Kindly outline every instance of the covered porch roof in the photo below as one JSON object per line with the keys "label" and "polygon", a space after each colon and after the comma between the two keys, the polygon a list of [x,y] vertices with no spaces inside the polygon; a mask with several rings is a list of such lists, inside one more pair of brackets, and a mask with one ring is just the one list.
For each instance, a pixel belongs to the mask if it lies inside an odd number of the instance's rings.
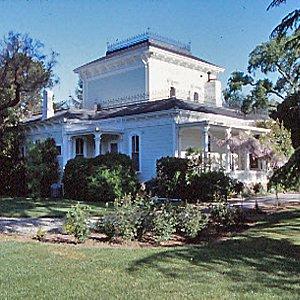
{"label": "covered porch roof", "polygon": [[229,125],[221,123],[214,122],[210,122],[206,120],[204,120],[202,121],[186,122],[178,124],[178,127],[181,128],[190,128],[197,127],[201,128],[206,127],[221,128],[228,129],[228,128],[246,131],[250,131],[254,133],[266,133],[270,131],[269,129],[258,127],[247,125],[234,125],[236,124]]}

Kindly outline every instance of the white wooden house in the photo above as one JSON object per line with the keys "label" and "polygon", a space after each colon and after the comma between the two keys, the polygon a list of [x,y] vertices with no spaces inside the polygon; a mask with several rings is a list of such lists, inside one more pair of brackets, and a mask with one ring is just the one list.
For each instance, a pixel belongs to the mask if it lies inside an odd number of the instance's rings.
{"label": "white wooden house", "polygon": [[69,159],[79,156],[91,157],[108,152],[122,152],[132,157],[141,181],[146,181],[155,176],[157,159],[166,156],[184,157],[186,150],[190,147],[202,148],[206,157],[213,159],[214,163],[233,176],[247,183],[266,182],[266,165],[264,161],[252,158],[250,153],[243,151],[231,153],[228,146],[219,146],[216,139],[226,139],[244,132],[253,135],[258,135],[266,131],[256,126],[256,121],[264,117],[257,115],[245,116],[241,112],[222,107],[221,83],[218,79],[219,74],[225,70],[223,68],[198,58],[191,53],[190,46],[148,32],[108,46],[106,55],[74,70],[83,81],[83,109],[72,109],[53,112],[52,92],[46,90],[44,94],[42,114],[26,120],[26,140],[33,141],[53,137],[58,145],[60,166],[63,169]]}

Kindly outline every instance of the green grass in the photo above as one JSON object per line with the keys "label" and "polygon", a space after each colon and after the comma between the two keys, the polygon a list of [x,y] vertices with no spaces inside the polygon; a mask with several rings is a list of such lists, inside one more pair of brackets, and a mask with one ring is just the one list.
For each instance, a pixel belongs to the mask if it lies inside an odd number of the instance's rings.
{"label": "green grass", "polygon": [[192,299],[299,299],[300,291],[300,237],[299,233],[300,223],[300,210],[285,212],[280,212],[242,234],[237,235],[221,242],[188,247],[166,248],[122,249],[114,248],[90,248],[79,246],[70,246],[0,240],[0,294],[2,299],[40,298],[55,299]]}
{"label": "green grass", "polygon": [[[0,198],[0,216],[5,217],[64,217],[66,213],[72,205],[75,205],[78,201],[63,199],[54,199],[14,198]],[[89,202],[79,202],[89,206],[91,210],[91,215],[96,216],[103,214],[105,211],[105,203]],[[110,207],[107,211],[108,211],[112,208]]]}

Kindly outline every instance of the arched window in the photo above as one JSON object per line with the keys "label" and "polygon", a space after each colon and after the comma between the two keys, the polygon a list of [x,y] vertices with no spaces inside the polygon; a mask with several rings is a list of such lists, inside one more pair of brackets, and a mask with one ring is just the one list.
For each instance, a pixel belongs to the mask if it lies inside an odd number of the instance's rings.
{"label": "arched window", "polygon": [[174,87],[171,87],[170,90],[170,98],[177,96],[176,95],[176,91]]}
{"label": "arched window", "polygon": [[199,95],[196,91],[194,94],[194,101],[199,101]]}
{"label": "arched window", "polygon": [[81,138],[76,138],[76,156],[83,156],[84,154],[84,140]]}
{"label": "arched window", "polygon": [[140,171],[140,139],[138,135],[133,135],[131,139],[131,156],[132,158],[135,171]]}

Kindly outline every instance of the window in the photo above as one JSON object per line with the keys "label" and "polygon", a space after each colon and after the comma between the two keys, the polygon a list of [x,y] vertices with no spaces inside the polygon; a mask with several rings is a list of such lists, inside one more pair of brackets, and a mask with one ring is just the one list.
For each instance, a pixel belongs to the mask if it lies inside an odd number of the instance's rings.
{"label": "window", "polygon": [[110,146],[110,152],[113,153],[118,153],[118,143],[111,143]]}
{"label": "window", "polygon": [[131,155],[133,162],[134,167],[136,171],[140,171],[140,144],[139,146],[140,141],[139,136],[135,135],[133,135],[131,141],[132,145],[132,151]]}
{"label": "window", "polygon": [[194,94],[194,101],[199,101],[199,95],[196,91]]}
{"label": "window", "polygon": [[250,158],[250,169],[258,169],[259,165],[258,167],[258,158],[253,156],[252,154],[249,154]]}
{"label": "window", "polygon": [[76,141],[76,156],[83,156],[84,152],[83,154],[84,150],[83,152],[84,146],[84,140],[81,138],[77,138]]}
{"label": "window", "polygon": [[61,146],[59,145],[56,146],[57,152],[58,154],[56,155],[61,156]]}
{"label": "window", "polygon": [[21,149],[21,157],[23,157],[24,159],[26,151],[25,149],[25,146],[22,146]]}
{"label": "window", "polygon": [[171,87],[170,90],[170,98],[177,96],[176,95],[176,91],[174,87]]}

